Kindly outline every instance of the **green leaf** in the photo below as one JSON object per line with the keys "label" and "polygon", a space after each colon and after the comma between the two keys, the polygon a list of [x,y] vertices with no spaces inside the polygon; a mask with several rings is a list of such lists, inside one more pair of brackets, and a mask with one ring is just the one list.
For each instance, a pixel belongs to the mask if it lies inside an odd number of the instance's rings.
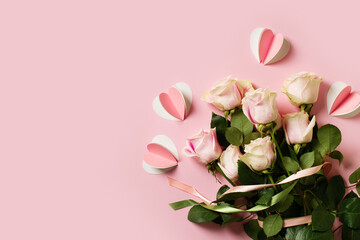
{"label": "green leaf", "polygon": [[311,240],[333,240],[334,238],[334,233],[330,230],[329,230],[325,232],[314,232],[313,230]]}
{"label": "green leaf", "polygon": [[226,139],[229,143],[233,145],[240,146],[243,142],[243,136],[242,132],[238,129],[234,127],[230,127],[225,130],[225,135]]}
{"label": "green leaf", "polygon": [[314,146],[314,150],[318,152],[320,154],[321,158],[324,158],[326,155],[326,150],[324,146],[317,140],[319,139],[314,138],[312,142],[313,146]]}
{"label": "green leaf", "polygon": [[266,188],[264,189],[263,189],[259,192],[263,192],[262,193],[261,197],[257,200],[255,204],[257,205],[261,205],[270,206],[272,198],[274,195],[274,189],[272,188]]}
{"label": "green leaf", "polygon": [[314,190],[315,195],[323,202],[326,203],[328,202],[327,198],[326,191],[328,187],[328,181],[326,177],[325,176],[321,176],[316,179],[316,186]]}
{"label": "green leaf", "polygon": [[360,240],[360,229],[353,229],[348,227],[344,225],[343,224],[342,233],[342,240]]}
{"label": "green leaf", "polygon": [[286,240],[306,240],[311,239],[312,233],[311,227],[310,226],[298,225],[300,226],[286,228],[286,232],[285,237]]}
{"label": "green leaf", "polygon": [[335,150],[338,145],[340,144],[341,140],[341,133],[339,129],[335,126],[330,124],[328,124],[319,128],[317,135],[318,139],[321,144],[325,149],[327,152],[331,152]]}
{"label": "green leaf", "polygon": [[287,197],[290,192],[294,187],[297,183],[297,181],[294,181],[290,186],[286,188],[282,191],[273,196],[272,199],[271,206],[272,206],[279,202],[283,199]]}
{"label": "green leaf", "polygon": [[323,161],[322,158],[321,153],[320,155],[319,151],[315,150],[314,153],[314,164],[312,165],[316,166],[321,165]]}
{"label": "green leaf", "polygon": [[257,238],[259,239],[257,240],[268,240],[268,239],[263,229],[261,229],[258,234]]}
{"label": "green leaf", "polygon": [[312,209],[314,209],[318,207],[319,205],[320,207],[319,202],[316,198],[312,198],[310,201],[310,205]]}
{"label": "green leaf", "polygon": [[204,208],[202,206],[198,205],[197,206],[193,206],[190,210],[188,214],[188,220],[195,223],[199,223],[210,222],[214,220],[218,217],[219,217],[219,214],[217,213]]}
{"label": "green leaf", "polygon": [[336,150],[332,152],[328,155],[331,157],[331,158],[339,160],[339,166],[342,162],[344,157],[343,156],[341,152]]}
{"label": "green leaf", "polygon": [[258,132],[253,132],[245,136],[244,141],[243,143],[245,144],[249,144],[251,141],[261,137],[261,134]]}
{"label": "green leaf", "polygon": [[220,187],[217,193],[216,198],[217,199],[219,199],[220,196],[228,190],[231,189],[226,185],[224,185]]}
{"label": "green leaf", "polygon": [[360,196],[360,187],[359,183],[356,187],[356,190]]}
{"label": "green leaf", "polygon": [[286,144],[287,145],[290,158],[295,159],[293,160],[297,160],[297,156],[294,150],[291,146]]}
{"label": "green leaf", "polygon": [[[222,205],[214,206],[216,205],[206,205],[202,203],[200,203],[201,206],[212,211],[218,212],[221,213],[231,213],[250,212],[256,212],[264,210],[270,207],[268,206],[260,205],[256,205],[256,206],[246,210],[240,209],[235,208],[230,206]],[[273,206],[286,197],[289,193],[294,187],[297,183],[297,181],[294,181],[291,185],[282,191],[272,197],[271,203],[270,206]]]}
{"label": "green leaf", "polygon": [[300,183],[304,185],[314,185],[315,181],[315,177],[314,175],[310,175],[312,176],[305,177],[301,179],[300,178]]}
{"label": "green leaf", "polygon": [[357,194],[355,192],[351,191],[345,196],[344,200],[345,199],[352,198],[358,198]]}
{"label": "green leaf", "polygon": [[301,155],[300,160],[300,165],[302,169],[304,169],[312,167],[314,163],[315,159],[315,153],[313,150],[312,152],[304,153],[305,154]]}
{"label": "green leaf", "polygon": [[223,224],[222,222],[221,226],[225,226],[231,223],[238,222],[240,222],[244,220],[244,218],[239,216],[237,217],[233,217],[223,221]]}
{"label": "green leaf", "polygon": [[261,184],[265,183],[265,179],[264,176],[262,176],[252,171],[244,162],[240,161],[238,163],[238,171],[239,181],[244,185]]}
{"label": "green leaf", "polygon": [[294,173],[298,171],[299,169],[300,171],[300,166],[298,162],[295,160],[291,158],[286,156],[287,157],[283,157],[283,164],[286,170],[287,170],[292,173]]}
{"label": "green leaf", "polygon": [[[246,210],[240,209],[227,205],[208,205],[201,203],[199,204],[204,208],[208,209],[215,212],[222,213],[236,213],[247,212],[251,212],[252,210],[250,209]],[[264,207],[266,208],[261,208],[261,210],[268,208],[269,207]],[[258,211],[257,209],[254,210]]]}
{"label": "green leaf", "polygon": [[192,206],[200,204],[199,203],[191,199],[187,199],[189,200],[185,200],[172,203],[169,204],[171,208],[173,208],[175,210],[181,209],[187,207]]}
{"label": "green leaf", "polygon": [[261,228],[257,220],[250,220],[250,221],[244,224],[244,229],[247,235],[251,238],[255,240],[258,240],[258,235],[261,230]]}
{"label": "green leaf", "polygon": [[211,128],[216,128],[216,132],[218,141],[221,146],[226,147],[229,145],[229,144],[226,139],[225,135],[225,131],[227,127],[226,121],[224,117],[221,116],[214,113],[212,113],[211,126]]}
{"label": "green leaf", "polygon": [[312,230],[315,231],[326,231],[331,230],[332,227],[335,219],[335,216],[333,215],[324,208],[321,206],[320,206],[313,210],[312,215]]}
{"label": "green leaf", "polygon": [[280,215],[274,214],[266,217],[263,224],[263,228],[265,233],[267,237],[275,236],[276,234],[280,232],[283,226],[283,220]]}
{"label": "green leaf", "polygon": [[239,129],[244,135],[245,136],[249,134],[253,131],[254,126],[248,119],[243,112],[242,109],[237,109],[234,113],[231,118],[231,127],[235,127]]}
{"label": "green leaf", "polygon": [[326,192],[327,200],[328,200],[327,205],[328,203],[327,207],[332,210],[335,210],[340,201],[342,200],[345,194],[345,187],[344,182],[341,176],[339,175],[332,177],[328,185]]}
{"label": "green leaf", "polygon": [[352,184],[356,183],[360,178],[360,168],[359,168],[353,172],[349,177],[349,182]]}
{"label": "green leaf", "polygon": [[360,198],[347,198],[342,201],[339,207],[339,212],[341,213],[339,219],[342,222],[348,227],[355,229],[360,229]]}
{"label": "green leaf", "polygon": [[221,225],[225,224],[224,223],[224,222],[228,222],[231,223],[229,222],[232,217],[232,216],[231,212],[230,214],[221,213],[220,216],[222,220],[222,224]]}
{"label": "green leaf", "polygon": [[286,211],[292,204],[294,200],[294,196],[290,194],[289,194],[275,205],[277,211],[281,213],[282,212]]}

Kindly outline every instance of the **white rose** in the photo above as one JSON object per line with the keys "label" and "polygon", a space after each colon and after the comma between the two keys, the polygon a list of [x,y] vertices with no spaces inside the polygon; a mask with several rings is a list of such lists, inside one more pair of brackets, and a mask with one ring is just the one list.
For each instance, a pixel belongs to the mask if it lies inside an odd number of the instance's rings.
{"label": "white rose", "polygon": [[276,151],[275,150],[275,146],[270,137],[268,136],[267,136],[263,138],[259,138],[250,142],[250,144],[245,145],[245,154],[242,156],[240,156],[240,160],[244,162],[248,167],[255,171],[261,171],[270,168],[275,160],[276,160],[275,155]]}
{"label": "white rose", "polygon": [[224,151],[220,157],[219,163],[218,164],[221,169],[224,173],[230,180],[234,182],[238,179],[238,166],[239,156],[241,156],[242,155],[238,146],[230,145],[229,145],[225,151]]}
{"label": "white rose", "polygon": [[209,92],[205,92],[202,97],[201,100],[212,104],[216,107],[221,111],[225,111],[233,109],[240,106],[242,99],[247,91],[252,91],[253,89],[250,81],[232,79],[229,77],[225,79],[218,81],[215,85]]}
{"label": "white rose", "polygon": [[277,96],[276,92],[271,92],[267,89],[258,88],[255,91],[247,92],[242,102],[243,106],[243,111],[247,118],[254,124],[266,124],[276,120],[278,117],[278,109],[276,100],[276,96]]}
{"label": "white rose", "polygon": [[285,81],[281,90],[281,91],[287,95],[290,101],[294,105],[299,106],[303,104],[312,104],[316,102],[318,98],[319,88],[322,78],[317,76],[313,73],[307,72],[301,72],[288,77]]}
{"label": "white rose", "polygon": [[298,144],[307,143],[312,141],[313,133],[313,129],[315,125],[315,116],[313,116],[311,122],[309,120],[309,116],[306,112],[302,111],[300,112],[290,113],[283,116],[283,128],[285,132],[286,140],[288,144]]}

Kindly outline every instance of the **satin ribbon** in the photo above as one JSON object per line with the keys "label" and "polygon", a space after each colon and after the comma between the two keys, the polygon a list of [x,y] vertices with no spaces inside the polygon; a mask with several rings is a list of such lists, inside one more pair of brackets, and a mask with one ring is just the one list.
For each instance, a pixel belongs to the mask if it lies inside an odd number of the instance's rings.
{"label": "satin ribbon", "polygon": [[[280,182],[275,184],[268,184],[248,185],[244,185],[232,187],[221,196],[220,198],[229,193],[246,192],[258,190],[260,189],[288,183],[298,179],[310,176],[318,172],[324,165],[328,164],[332,164],[326,161],[324,164],[299,171]],[[172,178],[168,177],[169,185],[192,195],[201,199],[207,205],[211,205],[211,201],[199,193],[194,187],[190,186]],[[290,227],[305,224],[311,223],[311,215],[306,216],[288,219],[284,219],[284,227]],[[262,227],[263,221],[258,220],[260,226]]]}
{"label": "satin ribbon", "polygon": [[168,177],[168,181],[169,185],[183,191],[201,199],[207,205],[211,205],[211,201],[209,200],[197,191],[194,187],[190,186],[172,178]]}
{"label": "satin ribbon", "polygon": [[[313,217],[310,215],[306,216],[294,218],[286,219],[283,220],[283,226],[284,228],[296,226],[310,223],[312,222],[311,218]],[[258,220],[259,226],[262,227],[263,227],[263,221]]]}
{"label": "satin ribbon", "polygon": [[318,166],[313,167],[298,171],[297,173],[293,174],[287,178],[280,182],[273,184],[268,184],[248,185],[244,185],[232,187],[230,189],[220,196],[220,198],[230,193],[244,192],[248,192],[258,190],[265,188],[283,184],[291,182],[298,179],[313,175],[314,174],[318,172],[325,164],[330,164],[327,162],[323,164]]}

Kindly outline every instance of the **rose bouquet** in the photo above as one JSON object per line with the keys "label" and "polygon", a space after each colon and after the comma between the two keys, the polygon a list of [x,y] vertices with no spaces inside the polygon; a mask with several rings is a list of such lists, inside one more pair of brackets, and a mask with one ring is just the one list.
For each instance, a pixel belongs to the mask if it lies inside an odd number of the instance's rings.
{"label": "rose bouquet", "polygon": [[[200,198],[203,202],[197,202],[191,199],[169,204],[175,210],[191,206],[187,219],[196,223],[213,222],[222,226],[235,222],[245,221],[244,228],[248,236],[254,239],[333,239],[335,231],[342,228],[342,239],[360,239],[360,198],[353,190],[346,194],[346,188],[355,187],[360,192],[360,168],[351,175],[349,181],[353,185],[346,187],[340,174],[328,180],[326,175],[331,165],[327,158],[337,159],[341,163],[344,156],[336,149],[341,141],[341,131],[336,127],[329,124],[318,127],[315,116],[311,114],[312,105],[317,101],[319,88],[322,78],[310,73],[298,73],[286,79],[281,91],[288,96],[291,103],[299,107],[299,111],[281,116],[278,112],[275,92],[260,88],[255,90],[249,81],[241,81],[230,78],[217,82],[213,89],[203,95],[202,100],[212,104],[224,113],[224,117],[213,113],[210,130],[202,130],[194,136],[187,139],[183,153],[203,163],[215,177],[219,172],[230,184],[221,186],[214,201],[208,200],[192,187],[170,178],[169,181],[171,185]],[[334,219],[338,217],[342,225],[334,230]]]}

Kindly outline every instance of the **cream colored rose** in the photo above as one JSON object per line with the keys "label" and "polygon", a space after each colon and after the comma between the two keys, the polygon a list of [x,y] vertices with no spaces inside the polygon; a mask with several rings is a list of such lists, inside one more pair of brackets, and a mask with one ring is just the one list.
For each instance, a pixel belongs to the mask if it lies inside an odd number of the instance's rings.
{"label": "cream colored rose", "polygon": [[263,138],[259,138],[250,142],[250,144],[245,145],[245,153],[244,155],[239,157],[241,161],[242,161],[250,168],[255,171],[262,171],[271,167],[273,163],[276,159],[276,155],[275,146],[270,137],[268,136],[267,136]]}
{"label": "cream colored rose", "polygon": [[254,124],[266,124],[275,121],[278,117],[278,109],[276,101],[276,96],[277,96],[276,92],[271,92],[267,89],[260,88],[255,90],[256,91],[247,92],[242,100],[243,110],[244,113],[250,121]]}
{"label": "cream colored rose", "polygon": [[225,111],[233,109],[240,106],[242,99],[247,91],[252,91],[253,89],[250,81],[232,79],[229,77],[225,79],[218,81],[215,85],[209,92],[205,92],[202,97],[201,100],[212,104],[216,107],[221,111]]}
{"label": "cream colored rose", "polygon": [[220,159],[218,164],[221,169],[224,173],[230,180],[234,182],[238,179],[238,166],[239,156],[241,156],[242,155],[238,146],[230,145],[229,145],[225,151],[221,154]]}
{"label": "cream colored rose", "polygon": [[322,78],[317,76],[313,73],[309,72],[301,72],[288,77],[285,81],[281,90],[281,91],[287,95],[290,101],[294,105],[299,106],[303,104],[312,104],[316,102],[318,98],[319,88]]}
{"label": "cream colored rose", "polygon": [[311,122],[309,120],[309,116],[306,112],[302,111],[301,112],[291,113],[287,114],[283,116],[283,128],[285,132],[286,140],[288,144],[298,144],[307,143],[312,141],[313,133],[313,129],[315,125],[316,118],[313,115]]}

